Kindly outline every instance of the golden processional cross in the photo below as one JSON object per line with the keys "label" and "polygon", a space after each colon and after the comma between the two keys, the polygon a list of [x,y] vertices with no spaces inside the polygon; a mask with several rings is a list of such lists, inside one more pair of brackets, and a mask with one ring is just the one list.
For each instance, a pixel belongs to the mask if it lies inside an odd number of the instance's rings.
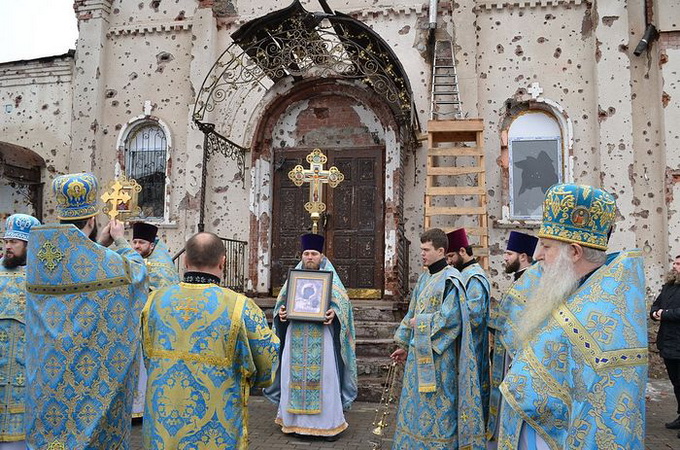
{"label": "golden processional cross", "polygon": [[100,198],[104,202],[103,213],[109,216],[110,219],[117,219],[126,221],[132,217],[139,215],[141,209],[138,205],[138,195],[142,188],[134,179],[123,176],[119,176],[108,184]]}
{"label": "golden processional cross", "polygon": [[344,176],[334,165],[327,170],[322,167],[327,162],[327,158],[320,149],[316,148],[305,159],[310,165],[309,169],[305,169],[302,165],[295,166],[288,174],[289,178],[295,185],[299,187],[306,183],[310,183],[309,201],[305,203],[304,207],[309,212],[313,224],[312,229],[312,233],[318,233],[318,222],[322,214],[326,209],[326,204],[321,201],[322,195],[323,183],[328,184],[332,189],[344,180]]}

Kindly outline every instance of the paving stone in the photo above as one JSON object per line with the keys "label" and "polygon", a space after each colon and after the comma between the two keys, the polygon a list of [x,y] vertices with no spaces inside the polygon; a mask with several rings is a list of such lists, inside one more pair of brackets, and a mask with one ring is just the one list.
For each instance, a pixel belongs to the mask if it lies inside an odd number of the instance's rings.
{"label": "paving stone", "polygon": [[[300,439],[287,436],[280,432],[280,427],[273,422],[276,414],[276,407],[263,397],[253,396],[249,402],[249,416],[250,450],[293,450],[300,449],[331,450],[340,449],[353,450],[374,448],[373,443],[378,441],[378,437],[372,434],[372,423],[374,419],[376,404],[363,402],[354,403],[352,410],[345,414],[350,427],[334,442],[312,439]],[[663,424],[677,418],[675,398],[669,380],[650,380],[647,389],[646,422],[646,438],[645,449],[650,450],[680,449],[680,441],[677,437],[677,430],[667,430]],[[135,422],[132,429],[131,449],[136,450],[142,449],[141,432],[141,423]],[[392,422],[380,441],[383,449],[390,449],[392,436],[394,431],[394,425]],[[394,422],[394,414],[388,417]]]}

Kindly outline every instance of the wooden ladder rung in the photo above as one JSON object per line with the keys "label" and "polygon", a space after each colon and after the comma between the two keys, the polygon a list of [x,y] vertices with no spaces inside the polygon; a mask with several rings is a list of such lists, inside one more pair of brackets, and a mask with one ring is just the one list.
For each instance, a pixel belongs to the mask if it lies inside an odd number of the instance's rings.
{"label": "wooden ladder rung", "polygon": [[426,190],[426,195],[436,196],[443,195],[481,195],[486,194],[485,188],[481,186],[439,186],[435,187],[428,187]]}
{"label": "wooden ladder rung", "polygon": [[482,132],[484,129],[483,119],[465,119],[461,120],[429,120],[427,127],[429,133],[445,132],[446,133],[456,132],[463,131],[461,132],[477,131]]}
{"label": "wooden ladder rung", "polygon": [[442,147],[440,148],[430,148],[428,151],[428,156],[484,156],[484,153],[475,147]]}
{"label": "wooden ladder rung", "polygon": [[463,227],[442,227],[442,230],[448,233],[457,229],[464,228],[468,235],[477,236],[484,236],[488,235],[488,229],[481,227],[471,227],[465,226]]}
{"label": "wooden ladder rung", "polygon": [[481,207],[439,207],[435,206],[425,205],[425,214],[430,216],[439,215],[487,215],[487,209],[485,206]]}
{"label": "wooden ladder rung", "polygon": [[427,171],[427,176],[448,175],[461,175],[468,174],[481,173],[485,172],[485,168],[480,166],[460,167],[446,167],[428,166]]}

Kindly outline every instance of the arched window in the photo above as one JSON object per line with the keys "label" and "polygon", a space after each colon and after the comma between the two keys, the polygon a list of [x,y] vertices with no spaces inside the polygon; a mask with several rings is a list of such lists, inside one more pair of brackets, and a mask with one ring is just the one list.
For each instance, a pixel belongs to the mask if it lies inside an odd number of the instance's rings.
{"label": "arched window", "polygon": [[560,125],[554,116],[546,111],[536,110],[529,110],[522,113],[513,119],[508,130],[509,200],[509,219],[534,220],[541,220],[542,204],[547,189],[554,184],[565,180],[565,159],[562,135]]}
{"label": "arched window", "polygon": [[141,217],[145,219],[152,219],[163,220],[165,215],[166,179],[166,171],[168,146],[165,132],[158,122],[146,120],[132,126],[124,142],[125,160],[125,172],[127,176],[133,178],[143,187],[139,197],[139,205],[141,209]]}

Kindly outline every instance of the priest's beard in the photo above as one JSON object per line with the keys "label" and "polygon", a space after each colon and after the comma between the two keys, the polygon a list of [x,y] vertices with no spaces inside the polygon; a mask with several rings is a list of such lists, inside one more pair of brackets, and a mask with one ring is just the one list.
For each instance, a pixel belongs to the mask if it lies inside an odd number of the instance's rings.
{"label": "priest's beard", "polygon": [[309,261],[303,262],[303,268],[307,270],[319,270],[320,268],[320,262],[316,262],[316,261],[311,260]]}
{"label": "priest's beard", "polygon": [[518,324],[518,330],[520,343],[525,344],[537,333],[538,329],[557,307],[563,304],[578,286],[580,278],[575,271],[573,263],[569,257],[569,245],[561,245],[556,260],[550,266],[541,261],[544,271],[538,285],[535,290],[531,293]]}
{"label": "priest's beard", "polygon": [[517,272],[520,270],[520,263],[518,258],[513,261],[507,264],[505,268],[505,273],[510,274]]}
{"label": "priest's beard", "polygon": [[5,255],[2,261],[3,266],[8,269],[13,269],[17,267],[22,266],[26,264],[26,253],[24,252],[22,256],[10,255]]}

